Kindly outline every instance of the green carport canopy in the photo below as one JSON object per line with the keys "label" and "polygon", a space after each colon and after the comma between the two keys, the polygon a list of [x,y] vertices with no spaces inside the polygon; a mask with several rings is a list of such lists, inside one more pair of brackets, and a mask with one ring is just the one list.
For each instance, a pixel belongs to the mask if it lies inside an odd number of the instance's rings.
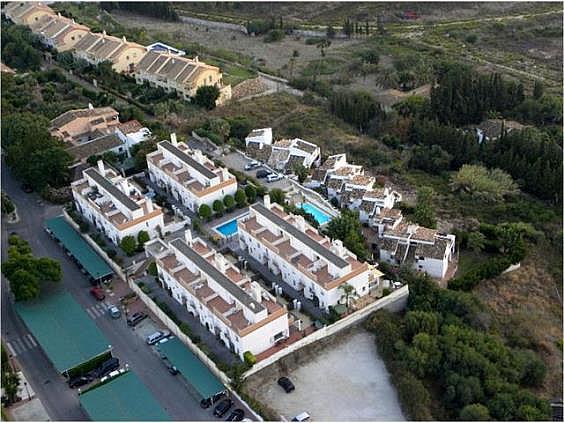
{"label": "green carport canopy", "polygon": [[81,394],[79,398],[81,405],[93,421],[172,421],[148,389],[132,371],[128,371],[104,384]]}
{"label": "green carport canopy", "polygon": [[28,328],[39,343],[57,370],[61,373],[77,366],[99,355],[108,350],[110,344],[104,336],[82,308],[68,293],[59,293],[43,297],[36,301],[20,302],[16,303],[16,310]]}
{"label": "green carport canopy", "polygon": [[95,280],[103,278],[113,274],[112,270],[109,266],[65,219],[62,215],[57,217],[46,220],[46,228],[54,234],[54,235],[79,262],[89,275]]}
{"label": "green carport canopy", "polygon": [[226,388],[214,374],[194,355],[192,351],[177,338],[170,338],[166,342],[158,344],[158,349],[165,354],[170,363],[176,367],[187,381],[191,384],[202,398],[208,398],[217,393],[225,390]]}

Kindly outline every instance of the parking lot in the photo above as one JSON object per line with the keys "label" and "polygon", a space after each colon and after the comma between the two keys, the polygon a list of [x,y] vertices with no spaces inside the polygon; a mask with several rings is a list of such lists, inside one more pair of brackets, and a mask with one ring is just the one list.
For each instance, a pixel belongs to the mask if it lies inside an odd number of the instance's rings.
{"label": "parking lot", "polygon": [[[359,328],[345,335],[337,335],[334,342],[324,347],[312,348],[306,360],[288,358],[285,363],[276,363],[248,378],[246,384],[248,392],[273,409],[282,417],[288,420],[303,412],[310,413],[312,421],[400,421],[405,419],[399,405],[397,395],[391,383],[383,361],[378,355],[373,335]],[[276,382],[280,376],[288,376],[295,386],[295,390],[287,395]],[[294,362],[302,362],[295,368],[291,368]]]}

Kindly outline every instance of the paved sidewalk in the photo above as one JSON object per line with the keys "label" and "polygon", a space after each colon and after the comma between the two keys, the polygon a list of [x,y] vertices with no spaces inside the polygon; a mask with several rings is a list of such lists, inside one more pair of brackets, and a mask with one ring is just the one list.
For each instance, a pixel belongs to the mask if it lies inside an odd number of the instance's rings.
{"label": "paved sidewalk", "polygon": [[325,317],[324,311],[314,305],[313,301],[308,299],[301,293],[282,280],[280,276],[274,274],[264,265],[240,249],[233,251],[233,255],[244,257],[248,262],[250,267],[260,273],[263,278],[271,284],[275,283],[282,287],[283,291],[293,298],[297,299],[301,302],[303,310],[315,318],[318,319]]}

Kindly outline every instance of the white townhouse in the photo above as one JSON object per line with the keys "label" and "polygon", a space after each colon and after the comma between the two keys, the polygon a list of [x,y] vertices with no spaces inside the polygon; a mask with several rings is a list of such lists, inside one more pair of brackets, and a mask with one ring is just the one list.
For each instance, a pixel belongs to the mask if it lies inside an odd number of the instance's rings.
{"label": "white townhouse", "polygon": [[246,148],[251,144],[271,145],[273,140],[272,128],[263,128],[261,129],[256,129],[252,130],[250,134],[245,138]]}
{"label": "white townhouse", "polygon": [[151,238],[158,236],[160,231],[164,232],[164,221],[162,209],[153,203],[150,199],[143,196],[139,187],[117,173],[112,169],[106,168],[104,164],[100,159],[97,167],[92,167],[83,171],[83,178],[76,181],[71,184],[72,191],[76,207],[85,219],[94,225],[117,245],[126,236],[131,235],[136,237],[141,230],[148,232]]}
{"label": "white townhouse", "polygon": [[159,277],[173,297],[191,313],[199,319],[200,323],[221,340],[226,346],[243,360],[244,352],[249,351],[256,355],[272,347],[279,341],[289,336],[289,322],[286,307],[278,303],[275,298],[254,281],[244,275],[222,255],[209,247],[199,238],[192,238],[191,230],[186,230],[184,239],[178,238],[166,243],[159,239],[148,242],[145,246],[147,256],[155,257]]}
{"label": "white townhouse", "polygon": [[313,166],[318,166],[321,156],[320,149],[317,145],[298,138],[292,139],[284,139],[275,141],[271,148],[271,153],[268,164],[275,169],[281,171],[292,171],[295,165],[301,165],[309,169]]}
{"label": "white townhouse", "polygon": [[237,190],[237,180],[226,168],[218,167],[199,150],[191,150],[184,142],[177,142],[176,135],[171,133],[171,141],[165,140],[157,144],[157,150],[147,155],[149,177],[153,182],[173,195],[175,199],[191,210],[197,213],[200,206],[206,204],[211,207],[215,200],[221,200],[227,195],[234,195]]}
{"label": "white townhouse", "polygon": [[[348,176],[359,174],[363,174],[363,168],[359,165],[351,165],[347,163],[346,154],[342,152],[342,154],[333,155],[328,157],[321,166],[313,170],[311,176],[308,177],[304,183],[304,185],[310,188],[326,187],[330,177],[336,174],[338,170],[342,169],[336,177],[338,179],[343,179]],[[338,189],[339,191],[342,184],[339,184]]]}
{"label": "white townhouse", "polygon": [[352,285],[359,297],[369,294],[371,288],[378,285],[381,273],[367,263],[358,261],[356,256],[344,247],[340,240],[332,240],[320,234],[300,216],[286,214],[281,206],[270,202],[269,195],[264,195],[264,204],[258,203],[250,206],[248,215],[238,220],[238,227],[240,247],[261,263],[268,266],[269,270],[280,277],[295,289],[302,292],[306,298],[310,299],[321,308],[326,310],[342,301],[342,290],[338,288],[345,284]]}
{"label": "white townhouse", "polygon": [[385,187],[381,188],[373,188],[365,192],[364,193],[358,206],[355,205],[354,209],[359,209],[359,217],[361,222],[370,222],[371,219],[380,215],[383,210],[393,209],[395,203],[401,201],[402,197],[401,194],[393,190],[389,187]]}
{"label": "white townhouse", "polygon": [[455,235],[441,233],[435,230],[404,222],[396,222],[393,227],[388,226],[383,229],[379,244],[380,260],[395,265],[407,264],[417,271],[424,272],[435,278],[444,278],[447,272],[450,263],[454,260],[455,244]]}

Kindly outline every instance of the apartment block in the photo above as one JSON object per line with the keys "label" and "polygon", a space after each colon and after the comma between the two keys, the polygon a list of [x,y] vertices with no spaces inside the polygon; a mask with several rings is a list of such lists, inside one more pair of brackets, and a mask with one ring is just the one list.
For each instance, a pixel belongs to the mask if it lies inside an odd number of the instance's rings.
{"label": "apartment block", "polygon": [[159,277],[174,299],[184,306],[191,313],[213,334],[217,336],[226,346],[243,360],[243,355],[247,350],[256,355],[275,345],[279,341],[289,336],[289,323],[287,309],[256,282],[250,280],[222,255],[211,248],[201,238],[193,238],[191,231],[187,230],[184,237],[175,239],[167,243],[159,239],[149,242],[145,246],[146,254],[155,258]]}
{"label": "apartment block", "polygon": [[34,2],[14,1],[12,2],[8,2],[3,6],[2,11],[6,17],[16,24],[19,25],[29,25],[38,21],[43,16],[47,14],[54,14],[51,8],[40,2]]}
{"label": "apartment block", "polygon": [[161,52],[150,49],[138,64],[135,69],[135,79],[138,84],[142,84],[146,82],[153,86],[161,87],[170,92],[174,91],[179,93],[186,100],[188,100],[196,95],[198,88],[204,86],[216,86],[220,91],[220,96],[216,104],[222,104],[231,98],[231,86],[223,84],[223,75],[218,67],[209,65],[203,62],[199,61],[197,57],[192,59],[174,54],[170,51],[165,52]]}
{"label": "apartment block", "polygon": [[191,210],[197,213],[200,206],[206,204],[211,207],[215,200],[221,200],[227,195],[234,195],[237,190],[237,179],[224,168],[218,167],[199,150],[191,150],[185,143],[177,141],[175,134],[171,134],[171,141],[166,140],[157,144],[157,150],[147,155],[148,170],[151,181],[167,191],[178,201]]}
{"label": "apartment block", "polygon": [[74,144],[79,144],[94,139],[103,135],[108,135],[114,133],[116,128],[120,125],[119,117],[119,113],[111,107],[106,107],[94,108],[90,103],[88,108],[70,110],[51,120],[49,130],[51,135],[67,143]]}
{"label": "apartment block", "polygon": [[266,194],[263,205],[259,203],[251,206],[249,214],[238,221],[238,228],[240,247],[261,263],[267,266],[272,273],[280,275],[283,280],[297,290],[302,291],[305,297],[312,300],[319,307],[327,310],[329,306],[333,306],[342,302],[342,290],[338,288],[347,283],[354,288],[359,297],[369,294],[371,288],[378,285],[381,273],[367,263],[359,261],[355,255],[344,247],[340,240],[332,240],[320,234],[300,216],[286,214],[281,206],[270,202],[270,198]]}
{"label": "apartment block", "polygon": [[77,24],[74,20],[63,16],[60,14],[46,14],[42,16],[36,21],[28,24],[33,33],[37,34],[43,44],[49,47],[54,48],[61,52],[67,51],[71,49],[85,36],[90,32],[89,28],[83,25]]}
{"label": "apartment block", "polygon": [[77,58],[82,59],[94,65],[107,61],[111,62],[113,70],[118,73],[133,73],[137,64],[142,60],[146,53],[146,48],[139,44],[133,42],[127,41],[126,37],[119,38],[114,36],[108,35],[103,30],[102,34],[90,32],[82,38],[74,47],[73,53]]}
{"label": "apartment block", "polygon": [[96,167],[91,167],[82,172],[83,177],[71,184],[74,201],[77,208],[84,218],[99,229],[117,245],[126,236],[131,235],[136,237],[141,230],[148,232],[151,237],[156,237],[160,232],[164,232],[164,221],[162,209],[153,203],[150,199],[143,196],[140,188],[128,179],[124,178],[112,169],[106,167],[100,159]]}

